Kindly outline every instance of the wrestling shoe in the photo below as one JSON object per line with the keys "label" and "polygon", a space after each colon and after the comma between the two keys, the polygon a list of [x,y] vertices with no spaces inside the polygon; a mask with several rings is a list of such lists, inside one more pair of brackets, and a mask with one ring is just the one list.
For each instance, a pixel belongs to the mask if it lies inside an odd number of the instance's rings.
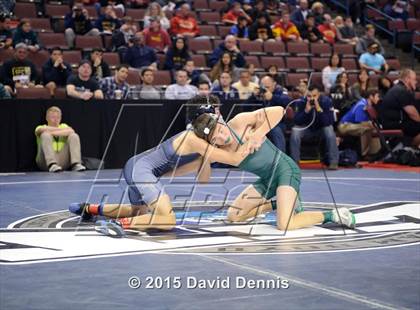
{"label": "wrestling shoe", "polygon": [[335,223],[343,225],[353,229],[355,228],[356,220],[354,215],[349,209],[345,208],[339,208],[332,211],[332,221]]}
{"label": "wrestling shoe", "polygon": [[125,232],[121,224],[116,220],[100,220],[95,222],[95,231],[96,231],[101,234],[112,237],[116,238],[120,238],[124,236],[125,236]]}
{"label": "wrestling shoe", "polygon": [[92,220],[93,216],[87,212],[87,208],[88,208],[90,204],[85,202],[81,202],[83,203],[71,203],[68,208],[71,213],[78,215],[80,215],[83,221],[88,221]]}

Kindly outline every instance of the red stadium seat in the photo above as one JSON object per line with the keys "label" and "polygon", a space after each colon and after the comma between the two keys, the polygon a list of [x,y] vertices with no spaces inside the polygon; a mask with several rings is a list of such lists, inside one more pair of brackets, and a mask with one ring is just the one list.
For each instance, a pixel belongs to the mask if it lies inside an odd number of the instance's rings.
{"label": "red stadium seat", "polygon": [[207,23],[208,24],[221,24],[221,17],[219,12],[200,12],[200,20]]}
{"label": "red stadium seat", "polygon": [[195,66],[201,68],[207,68],[206,59],[204,55],[202,55],[196,54],[191,56],[193,61],[194,61]]}
{"label": "red stadium seat", "polygon": [[51,27],[50,20],[47,18],[31,18],[30,21],[31,25],[33,30],[37,32],[53,32],[53,31]]}
{"label": "red stadium seat", "polygon": [[251,41],[245,40],[247,41],[240,41],[239,45],[240,44],[239,48],[243,54],[244,53],[245,53],[249,55],[262,55],[264,54],[263,50],[263,46],[261,42],[257,41]]}
{"label": "red stadium seat", "polygon": [[278,69],[283,71],[286,69],[283,57],[263,56],[261,58],[261,64],[262,68],[266,69],[271,65],[276,65]]}
{"label": "red stadium seat", "polygon": [[118,53],[109,52],[107,53],[103,53],[103,60],[109,65],[111,69],[115,69],[119,64],[120,66],[120,58]]}
{"label": "red stadium seat", "polygon": [[16,97],[18,99],[50,99],[51,97],[49,90],[43,87],[41,88],[36,87],[32,87],[30,88],[17,88],[17,92]]}
{"label": "red stadium seat", "polygon": [[219,25],[218,28],[218,32],[219,36],[223,39],[230,33],[231,26],[227,26]]}
{"label": "red stadium seat", "polygon": [[317,55],[321,57],[326,57],[330,56],[332,52],[332,48],[330,44],[326,43],[312,43],[310,44],[311,52],[312,54]]}
{"label": "red stadium seat", "polygon": [[0,64],[4,63],[7,59],[8,60],[14,56],[14,50],[12,49],[0,49]]}
{"label": "red stadium seat", "polygon": [[211,43],[210,39],[201,38],[195,39],[193,38],[188,40],[188,44],[191,51],[195,53],[205,54],[209,54],[212,53],[213,49],[212,43]]}
{"label": "red stadium seat", "polygon": [[263,47],[264,45],[264,50],[265,52],[274,56],[281,56],[289,54],[286,51],[285,44],[282,42],[269,42],[265,41]]}
{"label": "red stadium seat", "polygon": [[297,55],[300,56],[305,56],[310,55],[309,46],[309,44],[304,42],[288,42],[287,45],[287,51],[291,54]]}
{"label": "red stadium seat", "polygon": [[353,58],[346,58],[342,59],[342,65],[346,70],[347,71],[354,71],[354,72],[359,70],[358,62]]}
{"label": "red stadium seat", "polygon": [[210,10],[208,0],[195,0],[193,3],[195,11]]}
{"label": "red stadium seat", "polygon": [[286,57],[286,68],[298,72],[307,72],[312,71],[312,70],[307,57]]}
{"label": "red stadium seat", "polygon": [[290,87],[293,88],[297,87],[300,81],[300,80],[309,78],[307,77],[309,76],[305,73],[288,73],[287,76],[287,80],[286,84]]}
{"label": "red stadium seat", "polygon": [[54,98],[57,99],[65,99],[67,98],[66,89],[64,88],[57,88],[55,91]]}
{"label": "red stadium seat", "polygon": [[68,63],[73,67],[77,67],[81,60],[81,55],[80,51],[63,51],[63,57],[64,61]]}
{"label": "red stadium seat", "polygon": [[209,2],[209,8],[213,11],[220,12],[228,6],[227,2],[223,1],[214,0]]}
{"label": "red stadium seat", "polygon": [[70,10],[69,6],[65,5],[60,5],[46,4],[45,7],[45,15],[49,17],[55,18],[59,18],[64,19],[65,15],[70,12]]}
{"label": "red stadium seat", "polygon": [[126,16],[132,17],[134,21],[139,21],[144,19],[145,11],[144,9],[133,9],[127,8],[126,11]]}
{"label": "red stadium seat", "polygon": [[219,36],[217,26],[215,25],[200,25],[200,35],[204,36],[208,36],[212,38],[218,37]]}
{"label": "red stadium seat", "polygon": [[400,19],[395,19],[393,20],[389,20],[388,23],[388,28],[389,30],[398,32],[399,31],[406,30],[406,26],[404,21]]}
{"label": "red stadium seat", "polygon": [[28,59],[34,63],[36,67],[40,69],[48,60],[50,56],[47,50],[39,50],[39,51],[35,53],[31,52],[28,53]]}
{"label": "red stadium seat", "polygon": [[392,70],[399,70],[401,69],[401,65],[399,59],[395,58],[391,59],[387,59],[386,61],[391,71]]}
{"label": "red stadium seat", "polygon": [[420,31],[420,19],[416,19],[410,18],[406,21],[407,25],[407,29],[410,31]]}
{"label": "red stadium seat", "polygon": [[256,69],[261,68],[261,65],[258,57],[256,56],[244,56],[245,60],[247,64],[253,64]]}
{"label": "red stadium seat", "polygon": [[170,73],[170,71],[164,70],[159,70],[154,72],[154,80],[153,84],[156,85],[162,86],[166,86],[170,85],[172,81]]}
{"label": "red stadium seat", "polygon": [[317,57],[313,57],[315,58],[311,58],[311,67],[316,71],[322,71],[329,63],[329,59],[327,58]]}
{"label": "red stadium seat", "polygon": [[323,91],[324,89],[323,83],[322,80],[322,72],[314,72],[310,74],[309,81],[309,86],[313,86],[311,85],[317,86],[320,91]]}
{"label": "red stadium seat", "polygon": [[36,18],[38,14],[36,8],[35,3],[25,2],[18,2],[15,4],[14,11],[14,15],[20,19],[25,18]]}
{"label": "red stadium seat", "polygon": [[68,49],[68,46],[63,33],[49,33],[45,32],[47,33],[39,33],[38,37],[40,42],[43,47],[48,49],[49,48],[55,47],[57,46],[63,49]]}
{"label": "red stadium seat", "polygon": [[132,68],[130,68],[128,73],[127,82],[128,84],[133,85],[137,85],[141,84],[140,71]]}
{"label": "red stadium seat", "polygon": [[97,19],[98,15],[97,16],[97,11],[95,7],[90,5],[91,6],[84,6],[84,9],[86,9],[88,13],[89,18],[93,19]]}
{"label": "red stadium seat", "polygon": [[94,48],[103,48],[102,38],[99,36],[87,36],[77,35],[75,41],[75,48],[78,49],[87,50],[91,50]]}
{"label": "red stadium seat", "polygon": [[334,52],[338,54],[343,57],[355,57],[356,55],[355,56],[354,46],[350,44],[341,44],[339,43],[334,45]]}

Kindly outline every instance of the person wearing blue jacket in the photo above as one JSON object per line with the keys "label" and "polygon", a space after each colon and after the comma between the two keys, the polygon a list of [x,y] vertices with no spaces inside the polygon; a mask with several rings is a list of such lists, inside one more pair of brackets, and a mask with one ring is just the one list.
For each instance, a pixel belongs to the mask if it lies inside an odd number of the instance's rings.
{"label": "person wearing blue jacket", "polygon": [[225,52],[227,52],[231,53],[233,62],[236,67],[241,68],[245,66],[246,64],[245,58],[239,49],[237,45],[237,39],[232,35],[227,35],[223,43],[220,44],[213,52],[210,56],[208,61],[209,63],[209,67],[213,67],[218,61]]}
{"label": "person wearing blue jacket", "polygon": [[142,33],[138,32],[135,36],[132,42],[129,43],[130,46],[125,54],[124,59],[124,63],[128,64],[132,67],[137,68],[145,68],[151,66],[157,67],[157,57],[154,49],[145,45],[144,42],[144,37]]}
{"label": "person wearing blue jacket", "polygon": [[76,35],[88,35],[95,36],[100,34],[98,29],[94,28],[89,18],[88,11],[80,4],[75,4],[71,12],[66,15],[64,20],[65,30],[65,36],[67,43],[70,48],[74,48],[74,42]]}
{"label": "person wearing blue jacket", "polygon": [[13,47],[16,47],[17,44],[22,43],[26,44],[29,51],[33,52],[37,52],[40,48],[37,35],[35,31],[33,31],[30,22],[30,20],[26,18],[23,18],[20,22],[13,36]]}
{"label": "person wearing blue jacket", "polygon": [[71,66],[63,60],[63,54],[61,48],[55,46],[50,52],[50,59],[43,65],[42,70],[42,77],[43,83],[48,90],[49,90],[51,95],[54,96],[57,87],[65,87],[67,83],[67,80],[72,73]]}
{"label": "person wearing blue jacket", "polygon": [[298,101],[296,103],[296,111],[294,119],[295,125],[292,129],[290,140],[290,148],[291,156],[298,164],[300,159],[300,153],[301,139],[306,136],[312,136],[310,137],[320,136],[325,139],[327,148],[327,156],[329,163],[328,170],[336,170],[338,167],[338,161],[339,157],[338,148],[336,142],[336,135],[333,128],[334,118],[334,112],[332,102],[329,97],[321,95],[317,87],[318,86],[309,86],[307,97],[303,97]]}

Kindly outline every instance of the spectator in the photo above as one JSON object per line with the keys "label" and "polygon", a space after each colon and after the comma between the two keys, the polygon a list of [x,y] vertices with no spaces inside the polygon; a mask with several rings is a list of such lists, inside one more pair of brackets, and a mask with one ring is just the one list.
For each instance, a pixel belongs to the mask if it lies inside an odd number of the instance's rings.
{"label": "spectator", "polygon": [[277,22],[274,24],[272,30],[275,38],[278,40],[286,42],[291,41],[300,41],[301,39],[300,34],[296,26],[290,21],[290,16],[288,12],[282,14],[282,18]]}
{"label": "spectator", "polygon": [[7,16],[7,15],[11,15],[13,12],[15,4],[16,1],[14,0],[2,0],[4,1],[0,1],[0,12]]}
{"label": "spectator", "polygon": [[398,19],[407,20],[409,16],[408,9],[408,1],[394,0],[389,2],[392,2],[387,4],[386,4],[383,10],[388,15],[395,19]]}
{"label": "spectator", "polygon": [[353,105],[351,109],[342,117],[338,126],[338,131],[341,136],[360,136],[361,152],[362,157],[372,156],[378,153],[382,147],[378,137],[373,137],[374,131],[374,127],[372,123],[369,119],[369,115],[366,110],[368,106],[375,106],[379,101],[379,95],[377,90],[370,90],[367,94],[367,99],[363,98]]}
{"label": "spectator", "polygon": [[170,24],[171,24],[170,29],[171,34],[175,36],[179,35],[184,36],[190,36],[194,37],[199,35],[199,29],[197,23],[197,21],[191,14],[190,6],[185,3],[180,8],[177,14],[171,19]]}
{"label": "spectator", "polygon": [[234,36],[238,39],[249,39],[249,31],[248,22],[246,18],[242,16],[239,16],[238,19],[238,23],[232,26],[229,33]]}
{"label": "spectator", "polygon": [[320,2],[314,2],[311,7],[312,14],[314,15],[315,23],[315,25],[319,25],[323,23],[324,9],[324,5]]}
{"label": "spectator", "polygon": [[200,95],[209,96],[211,92],[210,85],[209,83],[205,81],[200,81],[198,85],[198,95]]}
{"label": "spectator", "polygon": [[22,43],[26,44],[28,48],[29,51],[34,52],[36,52],[40,49],[37,35],[35,31],[33,31],[29,19],[23,18],[20,22],[13,36],[13,45],[15,48],[17,44]]}
{"label": "spectator", "polygon": [[[266,0],[266,12],[270,15],[276,15],[278,14],[280,10],[279,1],[275,0]],[[269,20],[268,18],[267,20]]]}
{"label": "spectator", "polygon": [[150,19],[150,26],[144,29],[143,31],[145,43],[148,46],[154,48],[156,52],[161,52],[165,53],[171,43],[170,37],[166,30],[161,28],[161,25],[157,19]]}
{"label": "spectator", "polygon": [[4,15],[0,15],[0,49],[7,49],[12,47],[13,43],[12,37],[12,33],[8,26],[6,22],[6,18]]}
{"label": "spectator", "polygon": [[381,76],[378,80],[378,87],[380,98],[383,98],[386,94],[391,88],[393,86],[393,82],[389,78],[385,76]]}
{"label": "spectator", "polygon": [[345,114],[350,109],[353,102],[353,98],[351,92],[348,82],[348,74],[344,71],[338,75],[334,86],[330,90],[330,97],[331,97],[334,109],[338,110],[341,116]]}
{"label": "spectator", "polygon": [[222,22],[229,25],[234,25],[238,24],[238,18],[241,17],[246,18],[247,22],[252,23],[252,19],[242,8],[240,3],[238,2],[233,2],[231,8],[228,12],[224,14],[222,18]]}
{"label": "spectator", "polygon": [[283,88],[285,87],[286,83],[285,77],[284,74],[279,73],[278,68],[277,66],[273,64],[274,65],[270,65],[266,70],[268,76],[271,76],[278,86],[280,86]]}
{"label": "spectator", "polygon": [[70,48],[74,48],[74,41],[76,35],[81,35],[96,36],[100,34],[98,29],[94,28],[90,20],[88,12],[83,6],[79,4],[75,4],[73,7],[72,12],[68,13],[65,17],[64,23],[65,27],[65,35],[67,43]]}
{"label": "spectator", "polygon": [[187,71],[181,69],[176,72],[176,84],[169,85],[165,92],[165,99],[174,100],[186,100],[190,99],[196,95],[197,95],[198,91],[196,87],[187,83],[188,79]]}
{"label": "spectator", "polygon": [[252,25],[249,30],[249,39],[253,41],[255,40],[263,42],[269,40],[274,41],[274,36],[270,25],[268,21],[265,16],[266,15],[259,15],[256,20]]}
{"label": "spectator", "polygon": [[71,75],[71,66],[63,60],[63,54],[61,48],[56,47],[51,49],[50,53],[50,57],[48,61],[43,65],[42,70],[42,79],[45,86],[50,92],[51,96],[54,97],[56,88],[59,87],[65,87],[67,82],[68,77]]}
{"label": "spectator", "polygon": [[238,47],[236,38],[232,35],[227,35],[225,38],[224,42],[219,45],[213,52],[210,56],[208,62],[209,62],[209,66],[212,67],[216,64],[224,53],[227,52],[231,53],[233,61],[235,66],[239,68],[244,67],[246,63],[245,59]]}
{"label": "spectator", "polygon": [[299,7],[295,10],[293,12],[290,17],[291,21],[299,28],[300,28],[305,25],[305,21],[310,12],[308,8],[308,1],[306,0],[300,0],[299,3]]}
{"label": "spectator", "polygon": [[146,28],[150,26],[151,20],[151,19],[158,20],[160,24],[162,29],[168,31],[170,27],[170,23],[163,10],[158,2],[151,2],[145,12],[144,20],[144,24],[143,27]]}
{"label": "spectator", "polygon": [[128,83],[126,82],[128,75],[129,70],[127,65],[119,65],[115,71],[114,76],[111,76],[101,79],[99,83],[100,87],[105,99],[126,99],[128,95],[130,89]]}
{"label": "spectator", "polygon": [[152,48],[145,45],[144,36],[142,32],[138,32],[130,43],[124,58],[124,63],[128,64],[132,67],[137,68],[143,68],[151,66],[156,69],[157,67],[157,59],[155,51]]}
{"label": "spectator", "polygon": [[337,53],[333,53],[335,54],[332,54],[329,61],[329,65],[322,70],[322,80],[325,92],[328,93],[330,89],[335,83],[336,79],[338,75],[339,74],[345,71],[341,64],[341,58]]}
{"label": "spectator", "polygon": [[301,37],[305,43],[323,43],[323,36],[316,26],[315,23],[315,19],[314,15],[310,14],[311,15],[308,15],[306,20],[304,24],[301,28],[300,31]]}
{"label": "spectator", "polygon": [[260,81],[258,76],[259,75],[255,74],[255,65],[252,63],[250,63],[246,65],[245,68],[250,74],[250,81],[258,85]]}
{"label": "spectator", "polygon": [[239,94],[237,89],[233,87],[232,86],[232,78],[230,73],[228,72],[223,72],[220,76],[218,83],[214,86],[211,93],[216,96],[223,102],[227,100],[238,100],[239,98]]}
{"label": "spectator", "polygon": [[351,17],[346,17],[345,22],[341,16],[337,16],[334,21],[335,26],[337,30],[337,37],[339,42],[350,44],[354,45],[357,44],[358,39],[356,35]]}
{"label": "spectator", "polygon": [[296,88],[297,91],[299,96],[301,97],[305,97],[307,95],[308,87],[308,79],[300,79],[298,86]]}
{"label": "spectator", "polygon": [[211,81],[207,75],[200,70],[196,69],[193,60],[188,60],[185,65],[183,69],[187,72],[188,78],[188,84],[198,87],[199,83],[201,82],[205,82],[209,84],[210,86],[211,82]]}
{"label": "spectator", "polygon": [[1,82],[0,84],[0,100],[3,99],[10,99],[12,98],[10,93],[9,92]]}
{"label": "spectator", "polygon": [[382,103],[378,105],[380,119],[384,129],[399,129],[403,130],[405,136],[412,138],[412,146],[419,148],[420,146],[420,122],[419,107],[415,100],[414,94],[417,82],[417,77],[415,71],[408,69],[404,69],[401,73],[399,82],[388,91],[383,99]]}
{"label": "spectator", "polygon": [[239,75],[239,81],[233,84],[232,86],[238,90],[239,94],[239,99],[243,100],[247,100],[258,88],[259,90],[259,85],[252,82],[250,80],[251,77],[249,71],[245,69],[241,69]]}
{"label": "spectator", "polygon": [[322,24],[318,25],[318,29],[323,36],[323,40],[331,44],[335,43],[337,39],[337,31],[333,23],[332,24],[332,19],[330,15],[325,13],[322,20]]}
{"label": "spectator", "polygon": [[92,77],[96,78],[98,81],[102,79],[111,75],[111,72],[109,66],[103,59],[103,53],[102,49],[98,48],[94,48],[91,52],[90,54],[89,61],[91,62],[92,66]]}
{"label": "spectator", "polygon": [[109,5],[105,7],[105,9],[104,14],[100,14],[98,18],[95,23],[95,28],[96,28],[101,32],[107,34],[112,34],[115,30],[120,28],[121,26],[121,22],[118,18],[115,11],[111,5]]}
{"label": "spectator", "polygon": [[148,8],[150,1],[151,0],[129,0],[128,2],[130,3],[130,7],[134,9],[144,9]]}
{"label": "spectator", "polygon": [[356,50],[357,54],[362,54],[368,51],[368,46],[369,46],[373,43],[374,43],[378,44],[379,48],[379,53],[383,55],[385,55],[385,51],[379,40],[375,37],[375,27],[372,25],[367,25],[366,27],[366,31],[365,35],[361,38],[360,39],[356,45]]}
{"label": "spectator", "polygon": [[97,3],[101,5],[99,6],[96,4],[98,10],[100,10],[101,7],[107,7],[108,5],[111,6],[112,9],[116,11],[121,11],[124,15],[126,11],[125,6],[125,0],[100,0],[97,2],[95,0],[93,1]]}
{"label": "spectator", "polygon": [[358,101],[364,98],[366,98],[366,94],[369,89],[371,88],[369,75],[367,71],[368,70],[362,69],[359,73],[357,78],[357,82],[351,86],[351,93],[353,97],[353,101]]}
{"label": "spectator", "polygon": [[150,69],[151,68],[146,68],[141,71],[141,76],[142,84],[131,88],[129,96],[130,98],[135,100],[140,99],[157,100],[161,99],[161,90],[154,86],[154,70]]}
{"label": "spectator", "polygon": [[327,155],[329,163],[328,169],[335,170],[338,168],[338,150],[336,142],[336,136],[333,127],[334,120],[332,103],[329,97],[321,95],[316,86],[310,86],[306,97],[301,98],[296,104],[296,112],[294,120],[296,125],[292,129],[290,140],[290,146],[291,156],[298,164],[300,160],[300,153],[301,139],[306,136],[320,136],[325,139],[327,148]]}
{"label": "spectator", "polygon": [[46,111],[46,117],[47,125],[40,125],[36,127],[35,132],[38,151],[37,150],[36,162],[40,170],[52,172],[58,172],[71,167],[72,171],[83,171],[87,168],[81,164],[81,149],[79,136],[71,127],[64,123],[61,123],[61,118],[62,114],[60,109],[54,105]]}
{"label": "spectator", "polygon": [[224,52],[221,58],[216,65],[215,64],[209,74],[210,80],[213,82],[219,79],[222,72],[227,72],[233,77],[233,81],[237,81],[239,76],[238,69],[234,64],[232,59],[232,55],[228,52]]}
{"label": "spectator", "polygon": [[378,52],[379,50],[379,45],[374,42],[370,44],[368,48],[368,52],[362,54],[359,59],[359,64],[361,69],[365,69],[369,72],[373,72],[377,74],[380,74],[385,73],[388,71],[389,67],[384,57]]}
{"label": "spectator", "polygon": [[4,61],[1,72],[0,77],[6,89],[10,94],[14,94],[16,89],[22,87],[35,87],[38,82],[38,76],[37,71],[35,65],[31,61],[27,59],[28,53],[28,47],[23,43],[16,44],[14,56],[11,60]]}
{"label": "spectator", "polygon": [[87,60],[82,60],[79,65],[78,70],[78,74],[74,74],[70,76],[67,82],[66,91],[68,97],[73,98],[85,100],[89,100],[92,98],[99,99],[103,99],[103,94],[96,79],[92,77],[91,78],[92,72],[91,62]]}
{"label": "spectator", "polygon": [[178,37],[173,40],[172,47],[168,49],[165,58],[164,70],[171,70],[175,71],[181,69],[185,66],[186,62],[191,59],[191,57],[188,50],[188,46],[185,39],[186,38]]}
{"label": "spectator", "polygon": [[120,58],[123,59],[126,51],[128,49],[128,45],[131,37],[132,38],[137,33],[138,29],[137,25],[133,21],[132,17],[126,16],[122,18],[123,22],[123,25],[117,30],[113,33],[112,38],[112,45],[115,51],[116,49],[120,54]]}
{"label": "spectator", "polygon": [[[270,19],[270,16],[266,9],[266,5],[264,0],[256,0],[255,3],[254,7],[250,12],[251,21],[249,21],[249,24],[251,24],[257,20],[258,16],[263,15],[265,16],[267,21],[271,20]],[[278,14],[277,11],[276,14]]]}
{"label": "spectator", "polygon": [[[265,106],[281,106],[286,108],[288,104],[291,100],[288,96],[284,94],[282,88],[277,86],[273,78],[269,76],[264,76],[261,80],[261,88],[256,89],[253,95],[249,100],[255,102],[261,102]],[[286,151],[286,142],[284,133],[286,129],[285,121],[283,120],[272,128],[268,135],[269,138],[277,148],[284,152]]]}

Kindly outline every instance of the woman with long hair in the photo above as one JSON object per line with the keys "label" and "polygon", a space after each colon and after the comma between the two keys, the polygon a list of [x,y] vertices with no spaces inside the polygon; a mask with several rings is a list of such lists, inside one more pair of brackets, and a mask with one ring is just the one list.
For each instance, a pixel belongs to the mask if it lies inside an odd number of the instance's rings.
{"label": "woman with long hair", "polygon": [[236,82],[238,79],[238,74],[239,76],[238,70],[234,64],[233,61],[231,53],[227,52],[224,52],[219,60],[213,67],[209,74],[209,76],[212,82],[219,80],[221,73],[226,72],[230,73],[232,77],[233,82]]}

